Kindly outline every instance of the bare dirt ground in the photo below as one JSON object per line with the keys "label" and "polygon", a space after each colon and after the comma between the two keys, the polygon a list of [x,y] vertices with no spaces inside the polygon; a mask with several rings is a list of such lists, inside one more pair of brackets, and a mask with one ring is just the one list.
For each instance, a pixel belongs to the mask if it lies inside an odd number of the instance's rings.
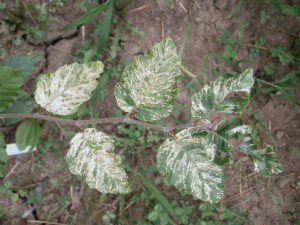
{"label": "bare dirt ground", "polygon": [[[244,42],[250,43],[260,36],[264,36],[269,46],[279,41],[286,46],[291,45],[291,37],[286,33],[276,31],[276,29],[294,33],[300,32],[300,21],[290,20],[288,16],[276,15],[266,24],[260,25],[258,15],[260,8],[251,6],[246,3],[239,16],[232,19],[228,19],[236,2],[235,0],[173,1],[166,7],[163,0],[138,0],[125,9],[125,18],[145,34],[143,38],[132,35],[127,29],[122,28],[120,57],[131,57],[144,52],[161,39],[166,36],[172,37],[179,49],[184,39],[184,31],[188,25],[189,30],[182,56],[183,65],[199,77],[195,78],[186,77],[195,83],[199,80],[205,81],[213,78],[213,74],[200,72],[202,67],[207,65],[206,57],[210,51],[220,52],[223,47],[216,38],[227,28],[233,35],[237,34],[237,27],[241,18],[248,20],[252,25],[246,29]],[[226,167],[226,177],[225,196],[220,204],[237,207],[246,217],[245,224],[266,225],[280,224],[280,210],[282,214],[284,225],[292,224],[291,208],[295,208],[296,212],[300,213],[300,194],[296,187],[299,180],[300,163],[299,158],[291,157],[291,150],[300,146],[299,134],[300,108],[293,108],[281,94],[263,95],[253,98],[249,109],[261,114],[263,118],[263,124],[267,129],[261,133],[264,142],[275,144],[279,160],[283,165],[284,173],[268,177],[262,177],[252,171],[250,159],[242,154],[235,154],[235,164]],[[42,196],[41,200],[36,204],[32,214],[27,219],[45,221],[51,216],[51,221],[63,223],[72,221],[76,224],[102,224],[101,217],[105,211],[115,207],[115,203],[119,201],[118,196],[109,195],[104,204],[99,204],[98,200],[100,195],[97,191],[91,189],[75,179],[64,165],[63,157],[66,153],[68,140],[59,134],[61,130],[69,135],[67,129],[58,127],[54,124],[44,123],[43,132],[43,140],[47,140],[48,136],[53,135],[59,147],[59,151],[51,151],[43,154],[34,153],[10,158],[5,172],[5,179],[11,180],[14,186],[36,189]],[[83,36],[81,28],[68,31],[61,31],[57,29],[79,17],[82,13],[73,1],[67,1],[59,14],[63,24],[55,23],[48,27],[43,39],[37,44],[24,41],[20,47],[7,45],[1,55],[1,60],[9,55],[34,53],[38,53],[42,56],[36,70],[25,86],[28,90],[34,87],[34,78],[40,73],[46,71],[54,71],[62,65],[72,62],[72,55],[77,48]],[[5,196],[0,196],[0,204],[4,213],[3,225],[14,224],[21,224],[21,216],[31,208],[21,198],[15,203]],[[97,103],[105,109],[106,116],[114,116],[114,111],[117,107],[113,94],[113,88],[117,79],[111,78],[105,88],[106,98]],[[144,208],[137,202],[133,202],[125,212],[138,219]],[[182,93],[178,99],[178,103],[189,107],[190,103],[189,93],[181,82]],[[0,34],[3,43],[9,43],[15,37],[2,26]],[[224,71],[233,69],[224,64],[209,60],[209,65]],[[1,129],[12,142],[16,126]],[[256,75],[261,70],[262,62],[258,60],[245,66],[253,67]],[[155,162],[155,145],[147,154],[148,163]],[[62,206],[55,196],[66,194],[70,196]],[[101,126],[102,131],[114,132],[116,128],[112,126]],[[238,54],[246,55],[249,49],[245,46]],[[168,199],[177,198],[179,194],[166,194]],[[164,193],[171,193],[172,188],[163,187]],[[185,200],[193,202],[191,198],[185,196]],[[199,211],[192,216],[199,217]],[[271,31],[267,27],[277,28]]]}

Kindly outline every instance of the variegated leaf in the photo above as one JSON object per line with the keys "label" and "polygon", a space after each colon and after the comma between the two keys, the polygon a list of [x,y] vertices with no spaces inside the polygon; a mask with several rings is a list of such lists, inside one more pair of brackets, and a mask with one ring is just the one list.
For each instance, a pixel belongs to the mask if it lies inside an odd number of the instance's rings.
{"label": "variegated leaf", "polygon": [[76,112],[76,111],[81,104],[89,99],[93,90],[97,87],[98,81],[96,80],[103,71],[103,66],[102,62],[98,61],[96,62],[90,62],[86,64],[81,64],[75,63],[68,65],[63,66],[59,68],[56,72],[43,74],[38,81],[37,86],[35,93],[35,99],[40,106],[44,108],[48,111],[54,114],[63,115],[68,115]]}
{"label": "variegated leaf", "polygon": [[[253,73],[252,69],[247,69],[241,74],[236,78],[225,79],[221,77],[214,81],[205,85],[201,91],[192,95],[192,113],[193,117],[197,118],[201,118],[205,115],[212,111],[226,112],[228,113],[232,112],[239,113],[248,105],[249,101],[249,96],[251,88],[254,84]],[[235,93],[237,92],[243,92],[246,96],[234,96],[226,98],[227,95],[231,93]]]}
{"label": "variegated leaf", "polygon": [[244,124],[242,118],[237,117],[233,117],[232,120],[227,121],[223,121],[223,120],[218,123],[215,128],[215,132],[217,133],[224,138],[228,139],[231,138],[241,138],[248,134],[250,131],[250,130],[249,126],[245,125]]}
{"label": "variegated leaf", "polygon": [[169,138],[161,145],[158,152],[157,161],[158,170],[165,178],[170,185],[173,185],[185,194],[192,194],[195,199],[200,199],[204,201],[217,202],[223,197],[223,176],[222,167],[221,167],[214,163],[215,156],[217,151],[217,144],[212,141],[213,137],[199,128],[190,128],[179,132],[176,136],[176,140]]}
{"label": "variegated leaf", "polygon": [[122,80],[115,86],[115,98],[116,96],[118,106],[125,112],[133,113],[139,120],[148,121],[158,120],[159,119],[167,116],[175,109],[175,103],[174,101],[179,92],[177,86],[177,82],[182,76],[180,71],[181,61],[180,57],[176,54],[176,47],[174,43],[170,38],[166,38],[161,42],[156,44],[144,55],[136,58],[126,67],[122,76]]}
{"label": "variegated leaf", "polygon": [[120,165],[121,163],[121,159],[119,155],[115,154],[114,149],[115,148],[113,139],[105,134],[92,128],[88,128],[82,133],[77,133],[70,142],[70,148],[68,151],[66,158],[70,171],[74,174],[82,177],[87,184],[92,188],[95,188],[103,193],[128,193],[130,190],[130,186],[127,179],[128,179],[126,172]]}
{"label": "variegated leaf", "polygon": [[258,146],[257,145],[252,143],[251,140],[249,140],[238,147],[239,150],[249,155],[254,164],[254,170],[264,176],[269,176],[269,175],[281,173],[283,169],[282,165],[277,161],[276,155],[274,151],[273,146],[269,145],[265,145],[264,148],[258,148]]}

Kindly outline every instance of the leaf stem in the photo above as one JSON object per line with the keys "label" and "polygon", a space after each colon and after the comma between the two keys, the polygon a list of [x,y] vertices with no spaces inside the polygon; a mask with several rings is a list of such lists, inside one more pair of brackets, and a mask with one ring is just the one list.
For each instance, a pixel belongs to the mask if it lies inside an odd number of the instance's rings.
{"label": "leaf stem", "polygon": [[92,124],[96,124],[119,123],[124,123],[133,124],[146,127],[155,130],[162,132],[166,132],[167,133],[174,130],[195,127],[199,127],[199,123],[193,122],[192,121],[186,124],[179,125],[175,126],[162,126],[153,124],[146,122],[141,121],[131,118],[127,116],[118,117],[104,118],[95,119],[81,120],[75,120],[59,118],[52,116],[43,115],[38,113],[28,113],[26,114],[0,114],[0,119],[5,120],[3,119],[12,118],[20,118],[27,119],[32,118],[53,122],[60,124],[80,127],[84,125]]}

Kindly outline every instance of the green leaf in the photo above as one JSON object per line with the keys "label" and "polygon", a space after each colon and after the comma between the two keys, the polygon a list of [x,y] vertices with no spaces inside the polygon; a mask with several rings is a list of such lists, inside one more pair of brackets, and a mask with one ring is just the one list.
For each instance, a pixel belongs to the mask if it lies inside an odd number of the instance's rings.
{"label": "green leaf", "polygon": [[124,194],[130,192],[130,186],[126,172],[120,165],[121,163],[121,159],[119,155],[115,154],[114,149],[115,148],[113,139],[105,134],[92,128],[88,128],[82,133],[77,133],[70,142],[70,148],[68,151],[66,158],[70,171],[74,174],[82,177],[89,187],[96,189],[103,193],[120,193]]}
{"label": "green leaf", "polygon": [[7,158],[6,146],[5,139],[4,140],[4,136],[1,132],[0,135],[0,177],[3,177],[3,172],[6,166],[8,156]]}
{"label": "green leaf", "polygon": [[217,202],[223,197],[223,187],[224,189],[222,167],[218,166],[214,161],[217,149],[217,145],[212,142],[212,137],[207,138],[207,132],[202,130],[199,128],[190,128],[179,132],[176,136],[176,140],[169,138],[161,145],[158,151],[157,162],[159,172],[164,176],[167,182],[171,185],[173,185],[185,194],[192,194],[195,199],[200,199],[204,201]]}
{"label": "green leaf", "polygon": [[37,55],[14,55],[16,56],[11,56],[6,58],[2,61],[0,62],[0,66],[4,66],[12,68],[16,70],[22,70],[22,73],[23,77],[26,76],[31,75],[34,70],[39,58]]}
{"label": "green leaf", "polygon": [[244,124],[242,118],[234,117],[233,116],[232,120],[226,121],[221,121],[217,124],[214,131],[224,138],[228,139],[231,138],[241,138],[245,136],[247,134],[249,134],[250,130],[249,126],[245,125]]}
{"label": "green leaf", "polygon": [[27,149],[25,148],[30,147],[30,150],[32,150],[36,147],[37,147],[40,137],[41,133],[41,128],[38,122],[34,119],[29,119],[31,120],[26,120],[21,123],[18,127],[16,131],[16,138],[15,136],[16,143],[18,147],[21,151]]}
{"label": "green leaf", "polygon": [[[193,117],[200,118],[212,111],[216,111],[230,113],[232,112],[239,113],[246,107],[249,102],[249,95],[252,87],[254,83],[253,74],[253,69],[247,69],[241,74],[235,78],[224,79],[223,77],[219,77],[216,81],[206,84],[201,91],[192,95],[192,113]],[[231,93],[235,93],[238,92],[242,92],[247,96],[243,97],[235,96],[226,98],[227,95]]]}
{"label": "green leaf", "polygon": [[178,94],[179,90],[176,83],[182,76],[180,71],[181,61],[176,52],[176,47],[174,43],[170,38],[166,38],[161,42],[156,44],[144,55],[136,58],[126,67],[122,76],[122,80],[115,86],[115,98],[116,96],[118,106],[125,112],[133,113],[139,120],[148,121],[158,120],[159,119],[168,116],[175,108],[175,98]]}
{"label": "green leaf", "polygon": [[269,176],[269,175],[281,173],[283,168],[276,158],[275,152],[274,151],[273,146],[269,145],[265,145],[263,149],[257,149],[257,145],[253,144],[251,141],[247,141],[238,147],[239,150],[249,155],[252,160],[254,164],[254,170],[264,176]]}
{"label": "green leaf", "polygon": [[20,89],[22,82],[22,71],[18,70],[15,70],[8,67],[1,67],[0,65],[0,111],[4,110],[6,108],[12,104],[17,98],[19,94]]}
{"label": "green leaf", "polygon": [[80,105],[85,101],[89,100],[92,91],[97,87],[98,83],[97,79],[103,70],[103,66],[102,62],[98,61],[96,62],[90,62],[86,64],[81,64],[75,63],[67,65],[61,67],[55,72],[53,74],[49,73],[43,74],[38,81],[37,86],[35,93],[35,99],[37,103],[48,111],[54,114],[63,115],[69,115],[76,112]]}
{"label": "green leaf", "polygon": [[[0,115],[1,117],[1,114],[11,114],[20,113],[18,114],[25,113],[29,113],[33,110],[34,106],[34,102],[33,100],[28,93],[22,91],[21,90],[17,100],[10,106],[1,112]],[[16,118],[6,118],[8,119],[0,120],[0,126],[8,126],[23,120],[24,119]]]}
{"label": "green leaf", "polygon": [[81,17],[74,21],[62,28],[62,30],[66,30],[74,28],[85,23],[89,20],[95,17],[105,10],[106,10],[107,6],[107,4],[111,2],[112,1],[107,1],[107,2],[103,4],[96,7],[91,8],[85,15]]}

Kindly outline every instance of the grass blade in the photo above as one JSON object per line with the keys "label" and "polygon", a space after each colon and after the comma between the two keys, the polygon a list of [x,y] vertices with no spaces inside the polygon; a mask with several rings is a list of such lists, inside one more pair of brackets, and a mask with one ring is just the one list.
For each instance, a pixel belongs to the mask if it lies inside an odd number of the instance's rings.
{"label": "grass blade", "polygon": [[93,8],[86,13],[86,14],[79,18],[62,28],[62,30],[68,30],[76,27],[85,23],[89,20],[100,14],[102,12],[106,10],[107,6],[107,4],[111,3],[111,1],[107,1],[107,2],[94,8]]}
{"label": "grass blade", "polygon": [[101,55],[103,51],[106,46],[109,36],[110,29],[112,20],[113,10],[113,1],[109,1],[108,5],[107,6],[103,22],[102,21],[101,27],[102,27],[100,35],[96,44],[97,54]]}
{"label": "grass blade", "polygon": [[231,19],[237,16],[238,16],[238,15],[240,12],[243,2],[243,0],[238,0],[232,12],[232,13],[228,19]]}
{"label": "grass blade", "polygon": [[168,213],[174,217],[176,217],[175,210],[172,206],[159,190],[152,184],[152,182],[141,174],[137,174],[139,175],[139,177],[150,192],[153,193],[156,198],[166,210]]}

